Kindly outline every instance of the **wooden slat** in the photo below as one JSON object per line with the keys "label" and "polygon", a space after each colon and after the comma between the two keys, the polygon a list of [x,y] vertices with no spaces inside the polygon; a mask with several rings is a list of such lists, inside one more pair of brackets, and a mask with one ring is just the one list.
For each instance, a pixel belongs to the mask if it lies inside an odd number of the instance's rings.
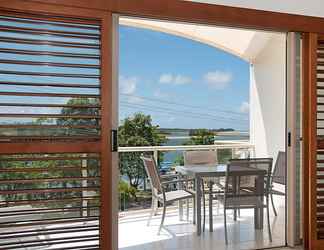
{"label": "wooden slat", "polygon": [[100,77],[99,75],[91,74],[77,74],[59,73],[55,73],[33,72],[15,71],[4,70],[0,70],[0,74],[19,75],[38,76],[57,77],[65,77],[80,78],[99,79]]}
{"label": "wooden slat", "polygon": [[0,232],[0,239],[5,239],[13,237],[17,237],[17,234],[22,233],[26,236],[30,234],[32,234],[37,233],[39,236],[39,233],[41,233],[45,235],[50,234],[50,232],[53,232],[53,234],[57,233],[66,232],[72,232],[76,230],[80,230],[81,231],[87,229],[99,229],[99,226],[95,225],[90,225],[74,226],[76,225],[68,226],[61,226],[60,224],[60,226],[53,228],[48,228],[42,229],[44,228],[30,229],[26,229],[22,231],[16,230],[8,232]]}
{"label": "wooden slat", "polygon": [[97,65],[93,64],[84,64],[66,63],[59,63],[47,61],[38,61],[16,60],[0,59],[0,64],[12,64],[21,65],[40,66],[61,67],[84,68],[94,69],[98,69],[101,68]]}
{"label": "wooden slat", "polygon": [[85,134],[87,135],[59,136],[60,135],[45,136],[0,136],[0,142],[11,142],[30,141],[60,141],[58,140],[65,141],[92,141],[99,140],[101,136],[89,135]]}
{"label": "wooden slat", "polygon": [[[11,209],[9,207],[7,211],[3,211],[3,209],[0,213],[0,218],[3,217],[9,217],[7,218],[14,217],[24,215],[35,215],[40,213],[45,214],[59,213],[70,212],[78,212],[81,210],[89,209],[90,210],[98,210],[99,206],[88,206],[84,207],[81,206],[77,207],[66,207],[46,208],[40,208],[30,209],[15,211],[15,213],[12,213]],[[1,240],[1,236],[0,238]]]}
{"label": "wooden slat", "polygon": [[94,94],[81,94],[63,93],[45,93],[27,92],[8,92],[0,91],[0,96],[26,96],[45,97],[62,97],[81,98],[98,98],[101,96]]}
{"label": "wooden slat", "polygon": [[[101,108],[101,105],[99,104],[62,104],[40,103],[0,103],[0,106],[15,107],[39,107],[58,108],[79,108],[77,109],[84,108],[88,109],[91,108],[96,109]],[[19,125],[17,124],[16,124],[17,126]],[[75,125],[74,125],[72,126],[77,126]],[[81,126],[80,124],[79,126]],[[4,124],[3,125],[4,127]]]}
{"label": "wooden slat", "polygon": [[81,24],[76,22],[75,23],[71,23],[52,21],[48,21],[48,19],[42,19],[38,17],[40,16],[35,16],[33,19],[29,14],[27,17],[25,13],[20,13],[23,16],[19,16],[19,13],[16,12],[6,12],[12,14],[6,14],[2,13],[0,19],[5,21],[9,21],[13,23],[33,24],[37,24],[40,26],[45,26],[43,25],[50,26],[72,28],[83,29],[88,31],[90,30],[99,31],[100,24],[99,20],[96,24],[96,26],[90,25],[84,25],[84,23]]}
{"label": "wooden slat", "polygon": [[[23,172],[29,173],[33,172],[37,173],[48,172],[53,172],[62,171],[66,172],[67,171],[87,171],[92,169],[96,169],[96,167],[90,167],[72,166],[58,166],[60,167],[42,168],[28,167],[24,168],[20,167],[21,168],[2,168],[0,169],[0,173],[25,173]],[[1,162],[1,157],[0,160]]]}
{"label": "wooden slat", "polygon": [[0,42],[9,43],[27,44],[36,45],[41,45],[48,46],[48,45],[64,47],[76,48],[80,48],[99,49],[100,47],[100,45],[91,44],[89,43],[69,42],[50,41],[48,40],[28,39],[17,38],[11,37],[6,37],[0,36]]}
{"label": "wooden slat", "polygon": [[26,114],[20,113],[0,113],[0,117],[14,117],[33,118],[57,118],[76,119],[98,119],[101,117],[98,115],[73,115],[55,114],[35,114],[29,113],[31,114],[24,113]]}
{"label": "wooden slat", "polygon": [[8,124],[10,125],[4,124],[5,125],[0,124],[0,129],[18,129],[22,128],[29,129],[61,129],[59,128],[63,129],[67,128],[72,129],[99,129],[100,127],[96,125],[51,125],[45,124],[41,125],[37,124]]}
{"label": "wooden slat", "polygon": [[91,88],[100,89],[100,85],[90,84],[76,84],[58,83],[44,83],[26,82],[16,82],[4,81],[0,81],[0,85],[4,85],[11,86],[9,85],[22,86],[29,86],[48,87],[54,87],[73,88],[82,88],[86,89]]}
{"label": "wooden slat", "polygon": [[100,59],[100,55],[91,54],[81,53],[77,53],[57,52],[53,51],[37,50],[28,50],[16,49],[0,48],[0,53],[6,53],[22,55],[31,55],[42,56],[47,55],[45,56],[64,57],[72,58],[91,59]]}
{"label": "wooden slat", "polygon": [[15,154],[38,153],[63,153],[61,152],[68,153],[76,153],[74,152],[83,153],[96,153],[100,152],[101,148],[100,147],[100,143],[96,142],[81,142],[83,143],[75,142],[54,142],[56,143],[40,142],[36,143],[30,142],[26,142],[22,143],[0,143],[0,154]]}
{"label": "wooden slat", "polygon": [[40,183],[59,182],[79,181],[98,181],[99,179],[99,177],[58,177],[54,178],[44,178],[20,179],[1,179],[0,181],[0,185],[3,184],[17,184],[22,183],[20,184]]}
{"label": "wooden slat", "polygon": [[26,227],[46,225],[66,224],[73,223],[78,223],[93,222],[98,221],[99,217],[95,216],[90,216],[82,218],[78,218],[72,219],[74,218],[60,219],[54,219],[52,220],[48,219],[45,221],[39,221],[17,224],[11,224],[1,225],[0,223],[0,228],[13,228]]}
{"label": "wooden slat", "polygon": [[23,246],[32,247],[39,247],[46,246],[49,244],[56,244],[61,245],[59,244],[64,244],[68,245],[72,243],[78,243],[86,241],[90,241],[99,240],[98,236],[87,235],[89,236],[78,236],[80,237],[73,236],[67,237],[55,238],[47,239],[46,241],[40,240],[27,240],[23,241],[19,244],[20,243],[7,243],[3,244],[5,248],[5,249],[9,250],[13,249],[22,248]]}
{"label": "wooden slat", "polygon": [[[49,11],[49,6],[47,6],[47,10],[41,10],[38,3],[32,10],[22,6],[27,3],[22,1],[18,0],[21,8],[10,8],[8,2],[3,8],[2,12],[3,16],[8,17],[26,18],[30,21],[41,21],[42,23],[56,25],[60,26],[65,25],[81,26],[86,27],[91,27],[96,30],[100,30],[101,22],[101,12],[95,11],[88,9],[85,10],[83,9],[67,8],[66,6],[58,8],[58,6],[55,6],[55,11]],[[78,15],[72,15],[70,14],[78,11]],[[83,14],[87,11],[87,15]],[[86,6],[89,7],[89,5]]]}
{"label": "wooden slat", "polygon": [[1,204],[4,206],[11,207],[9,206],[29,205],[33,205],[37,206],[42,205],[48,205],[51,203],[53,203],[58,204],[63,203],[67,204],[75,202],[89,201],[89,202],[93,201],[97,201],[97,203],[100,199],[100,197],[98,196],[94,196],[90,197],[82,196],[83,197],[63,198],[59,198],[53,199],[55,198],[50,199],[50,198],[45,199],[41,199],[17,200],[8,200],[0,203]]}
{"label": "wooden slat", "polygon": [[2,162],[22,161],[60,161],[67,160],[71,161],[80,160],[100,159],[98,155],[94,155],[78,156],[72,156],[68,155],[66,156],[62,155],[58,156],[48,156],[42,157],[38,156],[22,157],[14,155],[13,157],[2,157],[0,158]]}
{"label": "wooden slat", "polygon": [[53,188],[45,189],[47,188],[41,189],[25,189],[7,190],[0,190],[0,195],[5,195],[24,194],[36,194],[55,193],[73,192],[92,191],[97,191],[101,188],[98,186],[95,186],[91,187],[83,187],[79,188],[73,187],[75,188]]}
{"label": "wooden slat", "polygon": [[92,33],[84,32],[64,31],[61,30],[47,29],[32,28],[24,27],[1,25],[0,23],[0,32],[10,32],[26,34],[41,35],[45,35],[48,37],[54,37],[52,36],[63,37],[71,38],[88,39],[99,40],[101,35]]}

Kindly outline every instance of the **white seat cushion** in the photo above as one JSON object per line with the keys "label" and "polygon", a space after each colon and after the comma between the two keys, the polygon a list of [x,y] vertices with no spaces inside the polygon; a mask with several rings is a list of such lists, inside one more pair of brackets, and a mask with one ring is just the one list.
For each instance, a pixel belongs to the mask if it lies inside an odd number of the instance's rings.
{"label": "white seat cushion", "polygon": [[[166,197],[166,201],[173,201],[182,199],[191,198],[193,197],[193,194],[189,193],[188,191],[182,190],[177,190],[175,191],[165,192]],[[161,200],[163,200],[163,194],[160,194],[158,195]]]}

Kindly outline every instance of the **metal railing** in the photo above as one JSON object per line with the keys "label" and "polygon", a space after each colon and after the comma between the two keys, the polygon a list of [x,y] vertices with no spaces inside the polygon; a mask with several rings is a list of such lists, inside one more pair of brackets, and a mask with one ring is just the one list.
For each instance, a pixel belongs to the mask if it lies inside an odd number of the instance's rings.
{"label": "metal railing", "polygon": [[244,150],[248,152],[250,157],[253,157],[255,154],[255,146],[247,141],[236,140],[238,141],[217,141],[212,145],[191,145],[169,146],[147,146],[125,147],[119,147],[118,150],[119,153],[128,152],[152,152],[154,156],[154,159],[158,160],[158,152],[183,151],[204,150],[212,150],[216,152],[221,149],[231,149],[232,153],[232,157],[235,158],[236,154],[239,150]]}
{"label": "metal railing", "polygon": [[[241,141],[230,141],[217,141],[212,145],[191,145],[169,146],[146,146],[124,147],[119,147],[118,150],[119,153],[129,153],[133,152],[152,153],[158,166],[159,152],[173,152],[177,151],[180,152],[198,150],[208,150],[215,151],[217,157],[222,154],[219,150],[230,150],[230,153],[227,151],[227,154],[229,154],[229,158],[246,158],[255,156],[255,146],[247,141],[239,140]],[[123,211],[128,210],[125,200],[125,197],[120,196],[120,205],[123,205]],[[150,186],[146,183],[147,180],[144,176],[144,187]],[[219,163],[226,163],[220,161],[223,159],[218,159]],[[176,165],[176,163],[173,164]]]}

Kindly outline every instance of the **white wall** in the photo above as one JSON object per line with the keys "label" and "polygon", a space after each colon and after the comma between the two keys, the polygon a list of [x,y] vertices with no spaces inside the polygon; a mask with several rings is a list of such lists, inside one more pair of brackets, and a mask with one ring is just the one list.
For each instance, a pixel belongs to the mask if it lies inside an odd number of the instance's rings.
{"label": "white wall", "polygon": [[286,54],[286,46],[285,35],[274,35],[272,38],[256,58],[251,66],[250,79],[250,131],[251,143],[255,144],[256,157],[272,157],[276,159],[279,150],[285,150],[285,123],[286,119],[285,114],[285,92],[286,78],[285,74]]}
{"label": "white wall", "polygon": [[240,7],[254,9],[264,10],[278,12],[286,13],[303,15],[312,16],[324,17],[323,0],[283,0],[279,1],[273,0],[192,0],[190,1],[210,3],[229,6]]}

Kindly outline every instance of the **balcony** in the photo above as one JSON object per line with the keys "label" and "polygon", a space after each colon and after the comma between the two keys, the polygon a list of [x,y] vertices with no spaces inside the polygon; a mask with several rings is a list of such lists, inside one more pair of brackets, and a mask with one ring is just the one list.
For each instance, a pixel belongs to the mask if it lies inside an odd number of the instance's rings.
{"label": "balcony", "polygon": [[[145,188],[147,194],[143,200],[139,201],[137,205],[125,202],[121,194],[120,196],[119,229],[119,248],[123,250],[173,249],[186,250],[203,249],[201,250],[214,249],[216,245],[218,249],[256,249],[274,246],[281,246],[285,245],[285,196],[274,196],[274,202],[279,216],[275,216],[270,206],[270,217],[273,242],[269,242],[265,221],[263,230],[254,230],[254,213],[253,209],[247,209],[241,210],[239,218],[235,222],[233,219],[233,214],[228,213],[228,227],[229,245],[225,246],[224,235],[224,225],[223,208],[217,201],[213,201],[213,217],[214,231],[210,232],[208,226],[208,207],[206,207],[207,214],[206,221],[206,229],[201,236],[197,236],[195,227],[192,222],[192,205],[190,203],[189,218],[187,222],[185,214],[181,220],[179,217],[179,212],[177,204],[169,204],[164,228],[159,236],[157,233],[161,217],[161,212],[154,216],[149,226],[147,226],[147,222],[150,212],[150,200],[149,196],[150,192],[150,185],[148,179],[145,185],[141,185],[141,189]],[[142,147],[125,147],[119,148],[119,153],[136,152],[151,153],[157,158],[160,152],[181,152],[189,150],[213,150],[217,153],[220,163],[224,163],[230,158],[240,158],[253,157],[255,153],[255,149],[253,145],[246,141],[220,141],[214,145],[174,146]],[[279,185],[275,187],[284,190],[284,186]],[[141,190],[142,194],[146,192]],[[169,173],[162,173],[166,175]]]}

